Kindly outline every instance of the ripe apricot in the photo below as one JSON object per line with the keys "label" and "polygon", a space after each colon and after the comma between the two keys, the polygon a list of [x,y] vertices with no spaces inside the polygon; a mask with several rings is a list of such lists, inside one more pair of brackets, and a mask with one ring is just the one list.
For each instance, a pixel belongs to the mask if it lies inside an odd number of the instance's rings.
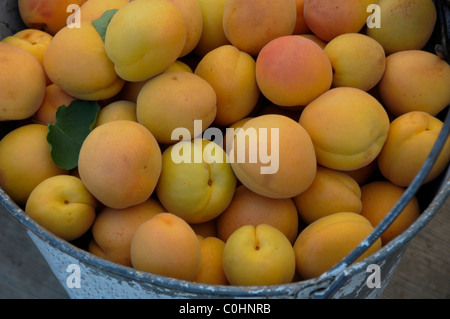
{"label": "ripe apricot", "polygon": [[[391,123],[386,142],[377,159],[379,169],[383,176],[394,184],[405,187],[411,183],[420,170],[431,150],[443,126],[443,122],[437,118],[425,112],[417,111],[412,111],[404,114],[394,119]],[[450,159],[450,139],[447,139],[445,144],[424,182],[425,183],[429,182],[434,179],[445,170],[449,163]]]}
{"label": "ripe apricot", "polygon": [[172,132],[178,128],[183,128],[188,130],[192,139],[200,132],[195,132],[194,120],[200,120],[202,133],[214,121],[217,111],[217,95],[214,89],[206,80],[195,74],[183,71],[172,71],[163,73],[150,79],[142,88],[138,96],[136,109],[138,122],[145,126],[154,135],[158,142],[165,144],[172,144],[182,139],[178,136],[172,136]]}
{"label": "ripe apricot", "polygon": [[318,163],[329,168],[339,170],[354,170],[366,166],[378,156],[386,140],[390,124],[388,115],[381,103],[368,93],[360,89],[348,87],[340,87],[331,89],[320,96],[304,108],[299,121],[309,134],[314,144]]}
{"label": "ripe apricot", "polygon": [[247,121],[241,126],[242,131],[238,129],[234,137],[233,146],[230,152],[231,165],[236,176],[246,187],[258,194],[273,198],[286,198],[295,196],[304,191],[310,186],[314,179],[316,172],[317,163],[313,144],[307,131],[297,122],[284,115],[268,114],[255,117]]}
{"label": "ripe apricot", "polygon": [[18,127],[10,132],[0,140],[0,185],[11,198],[19,205],[24,205],[29,195],[34,188],[44,180],[52,176],[67,174],[68,172],[60,168],[53,162],[50,151],[50,147],[47,141],[47,126],[43,124],[29,124]]}
{"label": "ripe apricot", "polygon": [[223,26],[225,34],[230,43],[239,49],[253,56],[257,56],[263,46],[272,40],[281,36],[291,35],[295,29],[297,16],[296,5],[294,1],[290,0],[267,0],[263,1],[255,0],[226,0],[223,13]]}
{"label": "ripe apricot", "polygon": [[114,65],[115,72],[124,80],[134,82],[146,80],[161,73],[179,57],[186,43],[187,28],[185,18],[181,11],[171,1],[159,0],[135,0],[123,6],[116,12],[108,25],[105,37],[104,45],[107,55]]}
{"label": "ripe apricot", "polygon": [[[329,270],[352,251],[372,232],[374,228],[368,220],[359,214],[348,212],[339,212],[321,218],[312,223],[302,230],[299,235],[294,244],[294,248],[296,260],[296,270],[302,279],[308,279],[317,277]],[[358,261],[372,254],[381,248],[381,239],[379,238],[355,261]]]}
{"label": "ripe apricot", "polygon": [[225,242],[216,237],[207,236],[209,237],[198,236],[200,244],[201,252],[201,261],[199,270],[197,274],[192,281],[202,283],[214,285],[228,285],[228,281],[225,275],[223,268],[223,259],[222,259]]}
{"label": "ripe apricot", "polygon": [[182,219],[168,212],[164,212],[158,214],[149,220],[140,225],[133,236],[131,244],[131,261],[134,268],[144,271],[173,278],[185,280],[192,280],[197,274],[199,270],[201,261],[201,250],[199,241],[196,234],[189,225]]}
{"label": "ripe apricot", "polygon": [[408,50],[390,54],[386,60],[386,69],[383,76],[378,85],[378,90],[380,99],[386,107],[395,117],[411,111],[423,111],[435,116],[450,104],[450,65],[436,54],[420,50]]}
{"label": "ripe apricot", "polygon": [[367,28],[365,33],[382,45],[387,55],[400,51],[411,50],[419,50],[424,47],[432,35],[437,19],[437,12],[433,0],[411,0],[407,1],[399,0],[379,0],[377,4],[379,9],[379,16],[381,27],[377,28]]}
{"label": "ripe apricot", "polygon": [[[388,181],[377,181],[366,184],[361,187],[361,194],[362,208],[361,215],[368,219],[375,228],[391,210],[403,195],[405,191],[405,188],[396,185]],[[419,203],[416,197],[413,197],[411,201],[405,207],[394,221],[380,237],[383,245],[385,245],[403,232],[419,217],[420,213]]]}
{"label": "ripe apricot", "polygon": [[328,57],[322,48],[313,41],[304,37],[297,35],[279,37],[271,41],[262,48],[256,60],[256,77],[258,85],[263,95],[272,102],[277,105],[284,106],[292,106],[305,105],[326,91],[331,87],[333,77],[331,64]]}
{"label": "ripe apricot", "polygon": [[255,73],[255,60],[248,54],[231,45],[224,45],[209,52],[200,60],[195,69],[195,74],[207,81],[215,90],[217,97],[217,113],[213,123],[222,126],[228,126],[245,117],[250,114],[255,107],[260,97],[260,91],[256,82]]}
{"label": "ripe apricot", "polygon": [[331,214],[345,211],[348,212],[360,213],[362,208],[360,187],[356,181],[348,174],[319,166],[317,170],[316,176],[311,186],[305,191],[293,198],[293,200],[298,210],[298,214],[302,220],[309,224],[320,218]]}
{"label": "ripe apricot", "polygon": [[73,28],[65,27],[58,32],[53,38],[48,47],[44,59],[44,64],[45,70],[52,83],[56,84],[60,87],[68,94],[78,99],[91,100],[99,100],[111,98],[115,95],[122,89],[124,82],[115,72],[113,63],[109,59],[106,53],[103,40],[100,35],[90,21],[83,21],[79,28]]}
{"label": "ripe apricot", "polygon": [[199,56],[203,56],[210,51],[220,46],[230,44],[224,32],[223,23],[223,13],[226,0],[217,0],[213,1],[207,0],[197,0],[201,7],[203,22],[202,33],[196,47],[193,52]]}
{"label": "ripe apricot", "polygon": [[153,192],[161,172],[162,160],[161,150],[154,136],[143,126],[135,121],[123,120],[116,120],[96,127],[85,139],[80,150],[78,164],[78,171],[83,182],[91,193],[106,206],[118,209],[140,204],[149,198]]}
{"label": "ripe apricot", "polygon": [[304,16],[306,24],[313,33],[320,38],[328,42],[339,35],[347,33],[358,33],[364,26],[369,15],[367,11],[369,5],[379,2],[376,0],[361,0],[357,1],[351,0],[306,0],[304,6]]}
{"label": "ripe apricot", "polygon": [[46,82],[45,72],[36,57],[26,50],[11,44],[0,42],[0,72],[2,75],[0,78],[0,109],[0,121],[13,120],[21,120],[31,117],[37,110],[43,101],[45,96]]}

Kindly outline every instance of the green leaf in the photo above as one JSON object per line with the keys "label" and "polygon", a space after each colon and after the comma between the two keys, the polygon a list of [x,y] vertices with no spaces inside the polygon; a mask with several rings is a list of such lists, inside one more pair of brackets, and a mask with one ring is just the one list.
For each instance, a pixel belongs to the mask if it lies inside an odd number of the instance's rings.
{"label": "green leaf", "polygon": [[95,101],[74,100],[67,106],[63,105],[59,107],[56,113],[56,122],[52,124],[48,124],[48,128],[47,141],[50,145],[52,159],[58,167],[66,170],[70,170],[78,166],[78,158],[82,143],[95,126],[95,124],[100,107]]}
{"label": "green leaf", "polygon": [[101,17],[97,19],[92,21],[92,23],[103,40],[104,41],[105,39],[106,31],[109,24],[112,18],[118,10],[119,9],[112,9],[104,12]]}

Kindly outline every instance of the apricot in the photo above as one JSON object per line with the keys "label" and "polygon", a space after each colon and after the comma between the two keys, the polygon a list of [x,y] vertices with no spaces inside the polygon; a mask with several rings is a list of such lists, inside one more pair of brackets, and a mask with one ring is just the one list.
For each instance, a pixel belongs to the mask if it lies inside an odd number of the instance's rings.
{"label": "apricot", "polygon": [[107,11],[111,10],[118,9],[130,2],[130,0],[88,0],[80,6],[81,17],[81,21],[93,21],[99,18]]}
{"label": "apricot", "polygon": [[198,236],[200,244],[201,252],[201,261],[199,270],[196,276],[191,280],[195,282],[213,285],[228,285],[228,281],[225,275],[223,268],[223,261],[222,257],[225,244],[223,241],[218,238],[214,237],[206,237]]}
{"label": "apricot", "polygon": [[306,23],[304,15],[304,6],[305,0],[295,0],[296,8],[296,12],[297,16],[296,17],[296,22],[294,30],[291,34],[299,34],[297,35],[306,34],[310,34],[311,32],[309,28]]}
{"label": "apricot", "polygon": [[197,0],[201,8],[203,24],[202,29],[202,33],[196,47],[194,49],[194,53],[201,57],[210,51],[220,46],[230,44],[230,43],[225,34],[223,24],[223,13],[226,0],[217,0],[213,1],[207,0]]}
{"label": "apricot", "polygon": [[186,43],[187,28],[185,18],[181,11],[171,2],[164,0],[134,0],[119,9],[109,23],[106,33],[104,46],[109,59],[113,62],[116,73],[124,80],[134,82],[146,80],[162,72],[169,66],[178,59]]}
{"label": "apricot", "polygon": [[230,152],[231,165],[236,176],[242,184],[257,194],[273,198],[287,198],[295,196],[306,190],[313,182],[316,172],[317,162],[312,141],[306,130],[297,122],[283,115],[268,114],[255,117],[249,120],[242,126],[242,130],[238,130],[234,137],[233,146]]}
{"label": "apricot", "polygon": [[0,42],[0,72],[2,75],[0,78],[0,109],[0,121],[27,119],[35,113],[43,101],[45,96],[46,82],[45,72],[36,57],[24,49],[7,43]]}
{"label": "apricot", "polygon": [[[386,142],[381,152],[378,157],[378,166],[380,171],[384,177],[396,185],[405,187],[409,185],[420,170],[434,145],[443,126],[443,122],[437,118],[425,112],[418,111],[414,111],[403,114],[392,121],[390,127]],[[425,179],[424,184],[434,179],[447,168],[450,160],[450,139],[447,140],[439,155]]]}
{"label": "apricot", "polygon": [[[53,36],[46,32],[40,30],[34,29],[25,29],[3,39],[2,42],[11,44],[24,49],[32,54],[36,57],[43,68],[44,68],[44,56],[49,44],[53,38]],[[46,84],[48,85],[52,83],[46,74]]]}
{"label": "apricot", "polygon": [[185,44],[179,56],[180,58],[185,56],[192,52],[195,48],[200,40],[202,34],[203,28],[203,15],[201,7],[197,0],[167,0],[171,2],[181,11],[185,18],[186,24],[186,37]]}
{"label": "apricot", "polygon": [[256,60],[256,75],[257,83],[263,95],[273,103],[282,106],[291,106],[306,105],[330,88],[333,79],[332,68],[330,61],[323,49],[313,41],[304,37],[297,35],[290,35],[277,38],[265,45],[261,50]]}
{"label": "apricot", "polygon": [[[137,102],[137,98],[142,88],[147,82],[149,80],[142,80],[144,81],[132,82],[126,81],[121,91],[118,96],[120,99],[125,100],[136,103]],[[169,66],[164,72],[177,71],[184,71],[188,72],[193,73],[193,72],[189,65],[179,60],[177,60]]]}
{"label": "apricot", "polygon": [[158,214],[149,220],[140,225],[133,236],[131,244],[131,260],[133,267],[139,270],[178,279],[191,281],[197,274],[199,270],[201,261],[201,250],[199,241],[196,234],[189,225],[182,219],[170,213],[165,212]]}
{"label": "apricot", "polygon": [[129,101],[122,100],[118,100],[108,104],[102,108],[100,110],[98,114],[95,126],[99,126],[108,122],[118,120],[128,120],[137,122],[136,107],[136,103]]}
{"label": "apricot", "polygon": [[52,176],[67,174],[68,172],[56,166],[52,159],[50,151],[50,147],[47,141],[47,126],[42,124],[28,124],[19,127],[11,131],[0,140],[0,186],[11,198],[15,202],[19,205],[24,205],[30,194],[33,189],[44,180]]}
{"label": "apricot", "polygon": [[264,224],[259,224],[258,226],[246,225],[239,228],[231,235],[225,244],[223,255],[223,268],[228,282],[232,285],[248,286],[249,285],[277,285],[292,282],[295,274],[295,255],[292,245],[283,233],[276,228],[272,226]]}
{"label": "apricot", "polygon": [[308,224],[310,224],[322,217],[340,212],[349,212],[360,213],[362,208],[361,197],[361,189],[357,182],[348,174],[319,166],[317,170],[316,176],[312,184],[307,190],[293,198],[296,207],[297,207],[300,218]]}
{"label": "apricot", "polygon": [[75,100],[75,97],[69,95],[56,84],[49,84],[46,88],[44,100],[36,112],[34,113],[32,117],[35,122],[43,124],[52,123],[56,123],[56,113],[58,108],[63,105],[68,106],[71,102]]}
{"label": "apricot", "polygon": [[26,214],[40,225],[45,228],[53,234],[68,241],[74,240],[85,234],[90,228],[95,220],[96,214],[95,210],[97,203],[95,199],[86,188],[78,177],[67,175],[55,175],[44,180],[35,187],[30,194],[26,203],[25,210]]}
{"label": "apricot", "polygon": [[419,50],[424,47],[432,35],[437,19],[437,13],[433,0],[411,0],[407,1],[397,0],[379,0],[378,3],[381,27],[377,28],[366,28],[366,34],[380,43],[383,47],[387,55],[397,52],[407,50]]}
{"label": "apricot", "polygon": [[165,149],[162,156],[162,170],[156,188],[156,193],[163,206],[170,212],[182,218],[191,224],[206,222],[215,218],[224,211],[231,201],[236,187],[236,178],[224,150],[213,142],[198,138],[192,141],[181,141]]}
{"label": "apricot", "polygon": [[[329,270],[339,262],[352,251],[371,234],[374,228],[368,220],[359,214],[348,212],[339,212],[321,218],[310,224],[301,231],[293,246],[295,254],[297,272],[302,279],[309,279],[317,277]],[[381,239],[379,238],[355,261],[359,261],[369,256],[381,248]]]}
{"label": "apricot", "polygon": [[300,117],[299,122],[306,130],[313,141],[318,163],[323,166],[338,170],[354,170],[366,166],[378,156],[387,138],[390,124],[388,115],[383,106],[370,94],[360,89],[347,87],[332,88],[305,107]]}
{"label": "apricot", "polygon": [[45,70],[51,81],[62,89],[68,94],[78,99],[89,100],[99,100],[111,98],[115,95],[122,89],[124,82],[115,72],[113,63],[109,59],[104,48],[104,43],[100,35],[90,21],[81,22],[80,28],[73,28],[65,27],[58,32],[53,38],[47,49],[44,59],[44,64]]}
{"label": "apricot", "polygon": [[297,237],[298,225],[298,213],[292,198],[283,198],[279,199],[271,198],[259,195],[251,191],[243,185],[237,187],[231,202],[224,212],[217,217],[217,237],[226,242],[233,232],[242,226],[247,225],[257,226],[260,224],[265,224],[270,225],[280,230],[288,239],[292,244]]}
{"label": "apricot", "polygon": [[224,45],[209,52],[199,62],[195,70],[195,74],[207,81],[215,90],[217,98],[217,112],[214,123],[220,126],[228,126],[245,117],[250,114],[257,104],[260,96],[260,91],[255,79],[255,60],[248,54],[231,45]]}
{"label": "apricot", "polygon": [[80,6],[87,0],[18,0],[18,7],[20,15],[23,21],[29,28],[42,30],[54,36],[56,33],[67,25],[67,21],[74,12],[67,9],[69,5],[75,5]]}
{"label": "apricot", "polygon": [[[361,188],[361,194],[362,208],[361,215],[368,219],[374,227],[378,226],[404,194],[405,188],[396,185],[388,181],[376,181],[363,185]],[[406,230],[420,215],[420,210],[417,198],[414,196],[390,226],[382,233],[380,237],[383,245],[385,245]]]}
{"label": "apricot", "polygon": [[253,56],[257,56],[260,51],[267,43],[276,38],[283,36],[291,35],[295,29],[297,16],[296,3],[291,0],[268,0],[264,1],[254,0],[226,0],[223,13],[223,26],[225,34],[230,43],[239,49]]}
{"label": "apricot", "polygon": [[92,233],[95,250],[90,252],[98,256],[116,263],[127,266],[131,266],[130,248],[132,238],[137,228],[144,222],[150,219],[159,213],[166,212],[161,204],[155,199],[149,198],[146,202],[123,209],[115,209],[108,207],[103,208],[97,215],[92,227]]}
{"label": "apricot", "polygon": [[149,198],[156,186],[161,170],[162,160],[161,151],[155,138],[146,128],[137,122],[126,120],[117,120],[96,127],[85,139],[80,150],[78,164],[78,172],[87,189],[105,206],[118,209],[124,208],[142,203]]}
{"label": "apricot", "polygon": [[[217,112],[217,108],[216,104],[217,98],[215,90],[206,80],[195,74],[183,71],[174,71],[170,72],[165,72],[149,80],[141,89],[137,99],[137,116],[138,122],[145,126],[154,135],[158,142],[165,144],[172,144],[182,139],[178,136],[172,136],[172,131],[178,128],[183,128],[188,130],[192,138],[206,129],[214,120]],[[194,120],[201,120],[201,132],[195,132]]]}
{"label": "apricot", "polygon": [[327,42],[339,35],[347,33],[358,33],[364,26],[369,15],[367,11],[369,4],[376,4],[379,0],[362,0],[358,1],[350,0],[306,0],[304,4],[304,17],[306,24],[312,32],[314,34]]}
{"label": "apricot", "polygon": [[330,60],[333,70],[333,78],[332,87],[354,87],[366,91],[372,90],[381,79],[384,73],[386,64],[386,57],[383,47],[375,40],[363,34],[357,33],[346,33],[336,37],[329,42],[324,49]]}
{"label": "apricot", "polygon": [[386,69],[384,74],[378,85],[378,91],[381,100],[386,107],[395,117],[411,111],[423,111],[435,116],[450,104],[450,67],[448,63],[435,54],[420,50],[408,50],[395,53],[388,56],[386,60]]}

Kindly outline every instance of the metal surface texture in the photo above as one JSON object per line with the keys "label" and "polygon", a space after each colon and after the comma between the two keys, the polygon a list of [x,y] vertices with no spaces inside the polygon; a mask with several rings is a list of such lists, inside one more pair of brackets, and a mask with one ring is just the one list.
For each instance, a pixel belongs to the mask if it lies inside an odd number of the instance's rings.
{"label": "metal surface texture", "polygon": [[[154,298],[291,298],[376,298],[381,295],[410,241],[433,217],[449,196],[450,192],[450,183],[449,170],[440,179],[439,186],[434,189],[432,198],[420,216],[406,231],[372,255],[359,262],[354,262],[381,234],[393,221],[402,209],[419,190],[424,179],[449,135],[450,120],[447,115],[441,134],[421,171],[392,211],[365,241],[331,270],[316,278],[284,285],[240,287],[234,286],[214,286],[189,282],[143,272],[132,268],[119,265],[97,257],[82,249],[53,235],[27,216],[23,210],[13,202],[9,196],[0,188],[0,201],[14,217],[18,220],[48,263],[54,273],[71,298],[75,299]],[[24,28],[17,10],[17,1],[0,1],[0,39]],[[438,8],[447,8],[446,14],[440,13],[442,29],[446,31],[440,35],[443,40],[436,45],[436,52],[441,52],[444,57],[448,58],[448,11],[449,1],[436,1]],[[380,286],[374,287],[369,284],[371,278],[370,265],[375,265],[379,268],[382,278]],[[3,124],[2,130],[8,130]],[[0,137],[6,133],[2,131]]]}

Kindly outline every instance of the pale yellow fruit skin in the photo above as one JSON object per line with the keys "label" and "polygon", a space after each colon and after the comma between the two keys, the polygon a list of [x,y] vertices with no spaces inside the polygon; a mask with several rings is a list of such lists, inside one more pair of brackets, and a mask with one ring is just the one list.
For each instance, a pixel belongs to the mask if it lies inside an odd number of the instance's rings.
{"label": "pale yellow fruit skin", "polygon": [[25,211],[32,219],[55,235],[69,241],[77,239],[87,232],[93,223],[96,215],[95,210],[97,202],[85,187],[79,178],[71,175],[57,175],[44,180],[32,191],[26,204]]}
{"label": "pale yellow fruit skin", "polygon": [[318,164],[333,169],[346,171],[353,170],[366,166],[378,156],[386,140],[390,124],[388,114],[380,103],[372,96],[363,90],[347,87],[331,89],[306,106],[301,115],[299,121],[311,137],[315,147]]}
{"label": "pale yellow fruit skin", "polygon": [[146,80],[162,72],[178,59],[185,45],[187,30],[185,18],[179,9],[169,1],[161,0],[134,0],[118,10],[109,23],[105,38],[105,49],[108,56],[114,64],[115,70],[123,80],[136,82]]}
{"label": "pale yellow fruit skin", "polygon": [[108,122],[116,120],[128,120],[137,122],[136,109],[136,103],[129,101],[122,100],[118,100],[107,105],[100,110],[97,116],[97,120],[95,126],[99,126]]}
{"label": "pale yellow fruit skin", "polygon": [[46,139],[48,130],[46,125],[40,124],[29,124],[17,128],[6,135],[0,142],[0,185],[9,196],[19,205],[24,205],[31,191],[42,181],[52,176],[66,174],[69,172],[56,166],[52,159],[50,151],[50,147]]}
{"label": "pale yellow fruit skin", "polygon": [[255,73],[256,62],[253,57],[231,45],[225,45],[211,51],[205,55],[197,65],[194,73],[207,81],[215,90],[217,97],[217,113],[213,123],[223,126],[228,126],[249,115],[256,106],[260,96],[260,91],[256,82]]}
{"label": "pale yellow fruit skin", "polygon": [[[392,121],[386,142],[381,152],[378,157],[378,167],[383,176],[396,185],[406,187],[411,183],[421,168],[429,154],[443,126],[443,122],[437,118],[425,112],[416,111],[403,114]],[[425,183],[429,182],[434,179],[447,168],[450,160],[450,139],[447,139],[445,144],[424,182]]]}
{"label": "pale yellow fruit skin", "polygon": [[387,55],[397,52],[407,50],[422,49],[430,38],[434,28],[437,18],[437,12],[432,0],[410,0],[406,1],[400,0],[379,0],[378,5],[380,9],[380,18],[381,28],[366,28],[366,34],[374,39],[382,45]]}
{"label": "pale yellow fruit skin", "polygon": [[226,0],[218,0],[214,1],[206,0],[198,0],[202,11],[203,21],[202,33],[197,45],[194,50],[195,53],[200,56],[203,56],[210,51],[220,46],[225,45],[230,43],[225,34],[223,26],[223,13]]}
{"label": "pale yellow fruit skin", "polygon": [[[182,141],[169,147],[163,152],[162,159],[162,171],[156,189],[158,197],[164,207],[170,212],[184,219],[189,223],[202,223],[213,219],[223,212],[229,204],[233,196],[236,184],[236,178],[226,158],[226,154],[218,145],[216,151],[221,152],[218,156],[221,162],[215,162],[207,163],[204,158],[208,158],[208,152],[204,148],[213,143],[205,140],[197,139],[193,141]],[[176,163],[172,157],[172,151],[176,147],[190,149],[192,157],[188,163],[184,162]],[[197,152],[204,151],[201,163],[195,159]],[[177,150],[174,154],[179,154]]]}
{"label": "pale yellow fruit skin", "polygon": [[239,285],[243,286],[258,285],[276,285],[288,283],[293,280],[295,272],[295,255],[292,245],[283,233],[274,227],[265,224],[261,224],[257,226],[249,225],[243,226],[236,230],[229,238],[225,244],[223,255],[223,265],[226,277],[231,285]]}
{"label": "pale yellow fruit skin", "polygon": [[383,76],[386,64],[386,57],[383,47],[375,40],[365,35],[357,33],[347,33],[336,37],[327,44],[324,49],[331,62],[333,69],[333,87],[353,87],[368,91],[374,87],[380,80]]}
{"label": "pale yellow fruit skin", "polygon": [[90,132],[81,146],[78,163],[78,171],[82,180],[86,187],[100,202],[109,207],[119,209],[139,204],[148,199],[153,192],[161,171],[161,150],[154,136],[143,126],[137,122],[126,120],[117,120],[100,125]]}
{"label": "pale yellow fruit skin", "polygon": [[60,87],[70,95],[78,99],[89,100],[98,100],[111,98],[115,95],[122,89],[124,82],[115,72],[113,63],[109,59],[104,48],[104,43],[100,35],[90,21],[81,22],[80,28],[73,28],[65,27],[58,32],[53,38],[47,49],[44,59],[44,66],[47,74],[51,81]]}
{"label": "pale yellow fruit skin", "polygon": [[31,53],[26,50],[11,44],[0,42],[0,88],[0,121],[13,120],[20,120],[29,118],[37,111],[45,96],[46,84],[46,79],[44,70],[36,57]]}

